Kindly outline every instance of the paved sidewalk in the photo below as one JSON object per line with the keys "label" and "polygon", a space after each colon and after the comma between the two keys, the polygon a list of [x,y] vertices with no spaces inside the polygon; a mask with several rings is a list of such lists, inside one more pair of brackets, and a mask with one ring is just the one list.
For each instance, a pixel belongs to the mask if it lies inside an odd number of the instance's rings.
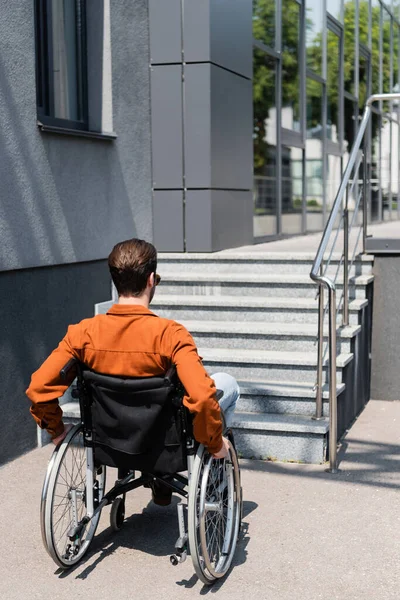
{"label": "paved sidewalk", "polygon": [[67,600],[82,598],[89,600],[131,599],[146,600],[181,600],[209,594],[224,600],[242,600],[245,595],[253,600],[323,600],[346,599],[352,600],[399,599],[400,579],[400,403],[371,401],[345,440],[340,474],[335,476],[324,473],[324,467],[254,461],[242,461],[242,471],[245,505],[244,529],[238,548],[235,566],[227,578],[211,588],[204,588],[194,576],[190,559],[178,567],[172,567],[168,559],[177,536],[175,505],[164,510],[149,503],[149,490],[142,490],[127,496],[127,521],[122,531],[114,535],[109,528],[109,508],[103,511],[98,532],[87,560],[71,572],[60,574],[42,546],[38,516],[41,486],[51,447],[33,451],[0,469],[0,488],[2,492],[0,507],[0,599],[5,600]]}

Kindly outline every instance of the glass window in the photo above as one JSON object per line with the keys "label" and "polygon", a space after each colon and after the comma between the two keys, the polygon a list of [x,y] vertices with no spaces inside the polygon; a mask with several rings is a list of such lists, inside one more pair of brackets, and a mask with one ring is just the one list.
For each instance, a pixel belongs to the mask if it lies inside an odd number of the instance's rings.
{"label": "glass window", "polygon": [[53,119],[52,124],[61,126],[85,128],[86,114],[85,98],[86,80],[85,57],[85,0],[36,0],[35,5],[36,27],[37,79],[37,93],[38,115],[44,121],[48,118]]}
{"label": "glass window", "polygon": [[277,131],[276,86],[276,61],[255,47],[253,55],[253,128],[254,166],[254,237],[276,234],[277,228],[276,213],[277,209],[276,198],[277,187],[276,183]]}
{"label": "glass window", "polygon": [[355,2],[346,2],[345,7],[345,12],[344,49],[344,89],[354,96],[355,90],[355,52],[356,30],[356,9]]}
{"label": "glass window", "polygon": [[275,13],[276,9],[275,4],[275,0],[253,0],[253,38],[272,48],[275,48]]}
{"label": "glass window", "polygon": [[398,146],[399,138],[399,124],[393,121],[391,124],[391,185],[392,207],[392,218],[398,219],[397,211],[398,209],[399,176],[399,167],[398,169],[399,161],[399,150]]}
{"label": "glass window", "polygon": [[[342,163],[340,157],[335,155],[327,155],[327,166],[326,189],[326,194],[327,214],[329,215],[330,212],[338,192],[342,177],[341,174]],[[344,160],[344,164],[346,164],[346,160]]]}
{"label": "glass window", "polygon": [[383,219],[386,220],[390,219],[391,205],[391,127],[391,123],[389,119],[384,116],[381,120],[381,158],[380,165],[381,169],[380,174],[380,184],[382,192],[383,214]]}
{"label": "glass window", "polygon": [[375,113],[372,113],[372,135],[371,158],[371,171],[370,175],[371,179],[371,196],[370,200],[371,208],[371,217],[372,221],[378,221],[381,219],[380,204],[380,170],[381,172],[380,163],[380,126],[381,116]]}
{"label": "glass window", "polygon": [[289,234],[302,233],[302,217],[303,195],[303,150],[296,147],[288,147],[282,146],[282,233]]}
{"label": "glass window", "polygon": [[380,40],[381,28],[380,24],[381,12],[381,5],[379,0],[372,0],[372,45],[371,49],[372,53],[372,93],[380,93]]}
{"label": "glass window", "polygon": [[301,56],[300,47],[300,6],[296,0],[283,0],[282,5],[282,127],[300,132],[300,65],[299,56]]}
{"label": "glass window", "polygon": [[383,93],[389,93],[391,90],[391,19],[390,15],[386,9],[383,9],[382,13],[383,17],[383,21],[382,34],[383,38],[382,57],[382,65],[383,87]]}
{"label": "glass window", "polygon": [[307,67],[312,70],[321,75],[322,73],[322,59],[323,37],[323,2],[320,0],[306,0],[306,41],[307,63]]}
{"label": "glass window", "polygon": [[369,95],[369,59],[365,55],[360,53],[359,58],[359,105],[360,113],[362,113],[365,107],[367,99]]}
{"label": "glass window", "polygon": [[307,124],[306,147],[306,195],[307,231],[317,231],[322,229],[323,225],[323,200],[324,196],[323,179],[323,144],[322,140],[323,128],[322,122],[323,108],[323,85],[320,83],[311,79],[307,79]]}
{"label": "glass window", "polygon": [[[344,143],[346,156],[351,152],[352,147],[355,140],[357,123],[357,118],[358,112],[357,108],[356,103],[346,97],[344,100]],[[345,156],[345,163],[347,163],[347,159]]]}
{"label": "glass window", "polygon": [[328,61],[327,82],[327,138],[334,142],[339,142],[339,94],[340,72],[340,41],[339,36],[332,31],[328,29],[327,52]]}
{"label": "glass window", "polygon": [[368,47],[369,20],[369,0],[359,0],[359,41]]}
{"label": "glass window", "polygon": [[327,0],[327,9],[328,13],[329,13],[339,21],[342,22],[342,0]]}
{"label": "glass window", "polygon": [[392,53],[392,92],[399,91],[398,85],[399,81],[399,37],[398,28],[395,22],[393,22],[393,27],[392,46],[393,44]]}

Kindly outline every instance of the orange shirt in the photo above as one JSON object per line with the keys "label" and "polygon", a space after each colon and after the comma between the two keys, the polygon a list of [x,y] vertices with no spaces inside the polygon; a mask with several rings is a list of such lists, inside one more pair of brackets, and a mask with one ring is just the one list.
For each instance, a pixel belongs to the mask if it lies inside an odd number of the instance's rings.
{"label": "orange shirt", "polygon": [[204,444],[211,453],[218,452],[222,445],[222,426],[220,408],[216,396],[216,387],[203,366],[193,339],[185,327],[171,320],[160,318],[144,306],[115,304],[105,315],[98,315],[68,327],[67,333],[59,345],[32,376],[30,385],[26,393],[32,402],[31,413],[39,426],[46,429],[54,437],[63,432],[62,413],[58,401],[72,382],[74,376],[71,372],[70,381],[61,381],[60,370],[72,357],[77,359],[96,372],[110,375],[132,377],[148,377],[164,374],[172,364],[176,365],[178,375],[187,393],[183,401],[194,417],[194,435],[197,441]]}

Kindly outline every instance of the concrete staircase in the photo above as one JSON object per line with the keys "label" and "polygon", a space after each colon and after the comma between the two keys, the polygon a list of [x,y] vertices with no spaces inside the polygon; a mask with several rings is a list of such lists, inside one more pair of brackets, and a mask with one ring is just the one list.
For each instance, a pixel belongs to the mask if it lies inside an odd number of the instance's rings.
{"label": "concrete staircase", "polygon": [[[234,430],[239,452],[243,457],[319,463],[326,459],[329,406],[326,359],[324,374],[324,419],[317,421],[312,419],[315,409],[315,389],[317,354],[317,310],[316,287],[308,278],[314,254],[291,254],[224,251],[212,254],[159,254],[158,270],[162,277],[151,307],[155,314],[181,322],[192,333],[205,366],[211,375],[219,371],[231,373],[239,381],[241,392],[234,423]],[[372,281],[372,257],[358,258],[353,268],[351,283],[350,325],[342,328],[338,317],[337,342],[337,391],[339,396],[345,392],[345,373],[354,359],[355,341],[361,330],[361,312],[367,304],[366,289]],[[67,402],[63,407],[65,416],[74,419],[77,414],[77,403]],[[340,273],[340,256],[334,256],[330,268],[330,274]],[[96,305],[96,313],[106,312],[111,305],[111,301]],[[338,300],[341,294],[341,288],[338,284]]]}
{"label": "concrete staircase", "polygon": [[[234,426],[239,452],[245,457],[321,463],[326,457],[329,405],[328,386],[326,380],[327,359],[324,374],[324,419],[318,422],[312,419],[315,409],[315,390],[317,355],[316,338],[317,334],[318,302],[316,298],[316,287],[308,277],[314,255],[246,252],[236,254],[230,251],[212,254],[160,254],[158,267],[162,280],[152,304],[152,310],[161,316],[174,319],[184,324],[194,337],[205,366],[210,374],[220,371],[231,373],[238,379],[241,389],[241,396],[237,409]],[[354,358],[355,337],[361,332],[360,313],[367,304],[366,289],[373,279],[371,272],[372,257],[360,257],[353,267],[351,283],[350,325],[343,328],[338,324],[337,390],[339,395],[345,391],[344,373]],[[334,256],[329,270],[330,274],[341,273],[340,256]],[[338,285],[338,300],[341,294],[341,285]]]}

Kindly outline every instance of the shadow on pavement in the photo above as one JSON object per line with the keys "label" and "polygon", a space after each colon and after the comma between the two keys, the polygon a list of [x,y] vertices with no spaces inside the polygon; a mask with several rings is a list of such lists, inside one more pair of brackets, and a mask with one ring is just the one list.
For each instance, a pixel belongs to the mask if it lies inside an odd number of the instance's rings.
{"label": "shadow on pavement", "polygon": [[[87,579],[100,563],[114,553],[118,548],[122,547],[165,558],[174,553],[174,544],[179,535],[176,506],[180,500],[173,496],[171,506],[162,508],[157,506],[150,502],[140,514],[134,514],[126,518],[122,528],[119,532],[115,532],[109,527],[95,537],[87,554],[76,566],[66,571],[57,569],[56,574],[62,579],[70,576],[94,557],[94,561],[87,565],[75,578],[82,580]],[[242,520],[242,526],[232,567],[243,564],[247,558],[247,548],[250,538],[248,534],[248,523]],[[243,519],[259,506],[254,502],[243,500]],[[229,572],[222,580],[216,582],[212,587],[204,586],[201,592],[202,594],[217,590],[222,586],[225,579],[229,576]],[[188,580],[177,581],[178,585],[190,588],[194,586],[199,579],[194,575]]]}
{"label": "shadow on pavement", "polygon": [[[400,489],[400,444],[381,443],[349,437],[342,440],[338,454],[339,468],[339,473],[333,475],[327,472],[328,463],[320,465],[313,465],[255,460],[241,460],[241,467],[242,471],[258,471],[278,475],[297,476],[305,478],[323,479],[340,483],[357,483],[361,485],[377,487],[388,489]],[[397,482],[393,479],[397,477]]]}

